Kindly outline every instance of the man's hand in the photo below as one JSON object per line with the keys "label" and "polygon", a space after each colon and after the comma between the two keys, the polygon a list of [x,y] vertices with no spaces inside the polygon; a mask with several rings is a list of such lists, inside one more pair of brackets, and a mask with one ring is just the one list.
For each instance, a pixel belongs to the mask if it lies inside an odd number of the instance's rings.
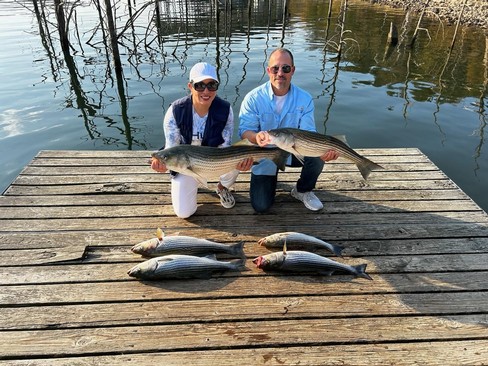
{"label": "man's hand", "polygon": [[269,135],[267,131],[261,131],[257,133],[255,137],[256,141],[257,144],[261,147],[263,147],[271,143],[271,140]]}
{"label": "man's hand", "polygon": [[237,169],[240,171],[246,171],[250,170],[252,166],[254,161],[253,158],[246,158],[239,162],[236,168]]}
{"label": "man's hand", "polygon": [[335,160],[340,156],[339,153],[334,150],[330,149],[332,150],[329,150],[321,156],[320,157],[323,161],[327,162],[330,161]]}
{"label": "man's hand", "polygon": [[164,173],[168,171],[166,165],[159,160],[155,158],[152,158],[150,162],[151,164],[151,168],[156,171],[162,173]]}

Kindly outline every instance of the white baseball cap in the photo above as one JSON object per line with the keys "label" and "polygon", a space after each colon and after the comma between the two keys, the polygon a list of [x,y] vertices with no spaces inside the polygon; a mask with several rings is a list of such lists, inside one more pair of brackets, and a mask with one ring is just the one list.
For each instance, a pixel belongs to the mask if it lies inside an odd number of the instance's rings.
{"label": "white baseball cap", "polygon": [[203,80],[208,79],[212,79],[219,82],[217,75],[216,68],[213,66],[205,62],[201,62],[194,65],[190,71],[189,81],[193,83],[197,83]]}

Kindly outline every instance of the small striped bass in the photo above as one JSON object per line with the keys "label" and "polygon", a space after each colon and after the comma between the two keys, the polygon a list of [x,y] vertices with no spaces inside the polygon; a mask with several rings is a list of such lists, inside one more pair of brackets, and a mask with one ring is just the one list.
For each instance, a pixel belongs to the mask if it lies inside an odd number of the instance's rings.
{"label": "small striped bass", "polygon": [[282,233],[277,233],[261,238],[258,242],[259,245],[269,248],[283,248],[284,244],[290,249],[301,249],[308,250],[325,249],[333,253],[337,256],[342,256],[341,253],[344,248],[340,246],[329,243],[315,237],[301,233],[295,232],[280,232]]}
{"label": "small striped bass", "polygon": [[309,273],[317,273],[323,275],[331,275],[337,271],[344,272],[370,280],[373,279],[365,272],[366,264],[357,265],[353,266],[341,263],[319,255],[305,251],[286,251],[286,244],[283,252],[277,252],[255,258],[253,261],[257,268],[265,270],[275,270],[288,272]]}
{"label": "small striped bass", "polygon": [[244,159],[252,158],[256,163],[263,159],[270,159],[277,165],[280,170],[285,170],[285,164],[289,154],[277,147],[265,148],[254,145],[239,143],[231,146],[222,148],[205,146],[191,145],[179,145],[152,153],[152,157],[156,158],[166,165],[168,169],[193,177],[203,185],[207,187],[207,181],[211,179],[215,179],[226,173],[230,172],[236,169],[237,164]]}
{"label": "small striped bass", "polygon": [[237,259],[227,262],[215,260],[215,256],[209,257],[201,257],[186,255],[176,254],[157,257],[152,258],[136,265],[127,272],[129,276],[141,279],[173,279],[196,278],[210,278],[213,274],[228,271],[239,271],[244,264],[244,259]]}
{"label": "small striped bass", "polygon": [[203,239],[187,236],[181,236],[177,235],[173,236],[165,236],[162,230],[158,228],[157,233],[157,237],[144,241],[135,245],[131,249],[132,252],[147,257],[154,257],[172,254],[201,255],[215,254],[220,253],[225,253],[235,257],[244,257],[243,247],[244,243],[242,242],[230,245],[219,243],[205,239]]}
{"label": "small striped bass", "polygon": [[355,163],[364,179],[367,179],[372,170],[382,169],[384,168],[356,152],[351,148],[347,144],[335,137],[321,134],[317,132],[306,131],[294,128],[279,128],[268,131],[272,144],[295,155],[299,160],[303,162],[304,157],[320,157],[329,150],[335,150],[341,156]]}

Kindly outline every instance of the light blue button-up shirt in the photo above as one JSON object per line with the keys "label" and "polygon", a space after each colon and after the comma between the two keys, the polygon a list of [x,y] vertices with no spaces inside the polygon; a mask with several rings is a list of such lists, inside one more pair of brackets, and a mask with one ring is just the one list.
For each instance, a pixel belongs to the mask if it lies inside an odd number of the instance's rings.
{"label": "light blue button-up shirt", "polygon": [[[239,118],[240,122],[238,131],[241,138],[243,133],[248,130],[256,132],[288,127],[297,128],[309,131],[316,131],[314,116],[314,105],[312,97],[308,92],[292,84],[286,96],[281,112],[277,114],[275,96],[272,89],[271,83],[269,81],[250,91],[245,97],[240,107]],[[252,173],[256,175],[275,175],[277,167],[271,160],[265,159],[258,164],[253,166]]]}

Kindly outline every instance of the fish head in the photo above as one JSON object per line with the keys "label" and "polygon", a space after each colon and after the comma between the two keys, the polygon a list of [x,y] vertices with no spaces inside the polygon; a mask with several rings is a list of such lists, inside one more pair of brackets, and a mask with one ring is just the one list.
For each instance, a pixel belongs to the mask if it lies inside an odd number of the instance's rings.
{"label": "fish head", "polygon": [[152,239],[144,241],[140,243],[134,245],[131,249],[132,252],[136,254],[145,255],[151,254],[163,240],[163,239],[159,240],[158,238],[152,238]]}
{"label": "fish head", "polygon": [[254,259],[253,262],[256,266],[257,268],[262,269],[268,269],[279,268],[283,262],[285,257],[282,252],[276,252],[278,253],[267,254],[269,255],[260,256]]}
{"label": "fish head", "polygon": [[186,170],[190,166],[188,154],[187,155],[185,147],[190,145],[179,145],[166,149],[160,150],[152,153],[152,157],[155,158],[161,162],[166,165],[167,168],[175,171],[180,172]]}
{"label": "fish head", "polygon": [[129,276],[137,278],[142,278],[147,277],[154,273],[156,271],[158,264],[158,263],[155,257],[151,259],[138,264],[133,267],[127,272]]}
{"label": "fish head", "polygon": [[294,136],[288,129],[284,128],[279,128],[277,129],[273,129],[268,131],[268,135],[270,136],[270,143],[279,147],[286,150],[286,148],[291,148],[295,143],[295,138]]}
{"label": "fish head", "polygon": [[266,256],[259,256],[253,260],[253,262],[256,266],[256,267],[260,269],[267,268],[269,264],[269,261],[264,257]]}

